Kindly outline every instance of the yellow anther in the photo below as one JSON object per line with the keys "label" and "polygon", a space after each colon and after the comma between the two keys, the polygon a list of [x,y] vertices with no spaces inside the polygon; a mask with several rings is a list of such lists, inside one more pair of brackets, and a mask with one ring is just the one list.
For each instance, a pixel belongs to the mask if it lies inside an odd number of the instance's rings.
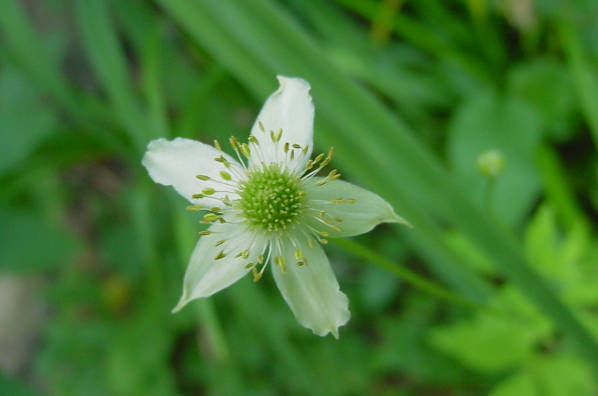
{"label": "yellow anther", "polygon": [[222,212],[222,209],[218,207],[213,207],[209,209],[210,211],[215,212]]}
{"label": "yellow anther", "polygon": [[230,164],[223,155],[219,155],[221,156],[214,158],[214,160],[223,164],[226,168],[230,168]]}
{"label": "yellow anther", "polygon": [[222,152],[222,149],[218,140],[215,139],[213,144],[216,149],[221,152]]}
{"label": "yellow anther", "polygon": [[204,236],[210,235],[211,233],[211,231],[207,230],[202,230],[204,231],[200,231],[199,234],[199,235]]}
{"label": "yellow anther", "polygon": [[301,149],[301,145],[295,143],[295,144],[292,145],[293,148],[297,149]]}
{"label": "yellow anther", "polygon": [[284,147],[284,151],[286,154],[289,150],[289,142],[285,142]]}
{"label": "yellow anther", "polygon": [[308,245],[310,248],[314,248],[315,245],[314,244],[312,239],[310,237],[308,240]]}
{"label": "yellow anther", "polygon": [[215,243],[215,245],[216,247],[221,245],[225,243],[227,241],[225,240],[221,240]]}
{"label": "yellow anther", "polygon": [[343,220],[342,218],[338,217],[334,217],[333,220],[337,222],[342,222]]}
{"label": "yellow anther", "polygon": [[246,269],[250,269],[250,268],[254,267],[254,263],[251,262],[249,263],[244,266]]}
{"label": "yellow anther", "polygon": [[259,143],[259,142],[255,136],[251,135],[250,135],[248,139],[249,142],[252,143],[256,144],[257,146]]}
{"label": "yellow anther", "polygon": [[284,275],[286,272],[286,261],[283,256],[275,256],[274,259],[274,263],[280,267],[281,269],[281,271]]}
{"label": "yellow anther", "polygon": [[200,199],[205,197],[205,195],[203,194],[192,194],[192,198],[195,199]]}
{"label": "yellow anther", "polygon": [[249,256],[249,250],[247,249],[243,251],[242,251],[235,256],[235,258],[239,258],[240,257],[244,259],[247,259]]}
{"label": "yellow anther", "polygon": [[292,160],[294,160],[294,156],[295,152],[293,151],[291,151],[290,158]]}
{"label": "yellow anther", "polygon": [[306,155],[308,151],[309,147],[307,144],[303,149],[302,151],[304,155]]}
{"label": "yellow anther", "polygon": [[329,233],[326,231],[320,231],[319,233],[320,235],[325,237],[329,236]]}
{"label": "yellow anther", "polygon": [[252,267],[252,269],[253,281],[256,282],[260,280],[262,276],[262,273],[258,272],[256,268],[257,267]]}
{"label": "yellow anther", "polygon": [[310,159],[311,160],[308,160],[306,164],[305,169],[308,170],[312,168],[315,162],[314,161]]}
{"label": "yellow anther", "polygon": [[221,217],[220,216],[213,213],[207,213],[202,217],[207,221],[214,221]]}
{"label": "yellow anther", "polygon": [[212,188],[204,188],[206,189],[202,190],[202,193],[206,195],[211,195],[215,193],[215,190]]}
{"label": "yellow anther", "polygon": [[324,217],[326,214],[326,212],[324,210],[320,210],[322,211],[319,211],[317,215],[320,217]]}
{"label": "yellow anther", "polygon": [[261,121],[258,121],[258,125],[260,130],[263,132],[265,132],[265,129]]}
{"label": "yellow anther", "polygon": [[257,258],[257,262],[260,264],[263,264],[264,262],[264,257],[263,255],[259,255]]}
{"label": "yellow anther", "polygon": [[206,175],[196,175],[196,178],[200,180],[205,181],[210,180],[210,177]]}
{"label": "yellow anther", "polygon": [[219,173],[222,178],[223,179],[228,181],[232,180],[232,178],[230,174],[228,172],[224,171],[220,171]]}
{"label": "yellow anther", "polygon": [[334,147],[331,146],[329,149],[327,157],[328,161],[329,160],[331,159],[334,153]]}
{"label": "yellow anther", "polygon": [[315,157],[314,162],[315,163],[316,163],[322,160],[324,156],[324,155],[325,154],[321,153]]}
{"label": "yellow anther", "polygon": [[278,142],[281,138],[283,132],[282,128],[280,128],[277,133],[276,136],[276,142]]}
{"label": "yellow anther", "polygon": [[319,238],[318,236],[318,240],[321,244],[325,244],[324,245],[328,243],[328,240],[323,238]]}
{"label": "yellow anther", "polygon": [[226,257],[226,255],[222,249],[214,258],[214,260],[219,260],[225,257]]}
{"label": "yellow anther", "polygon": [[232,135],[229,139],[229,142],[234,150],[237,150],[239,145],[239,142],[237,138],[233,136]]}
{"label": "yellow anther", "polygon": [[186,210],[191,211],[198,211],[202,210],[202,206],[200,205],[190,205],[186,207]]}
{"label": "yellow anther", "polygon": [[244,143],[240,145],[240,150],[243,155],[248,158],[250,157],[251,153],[249,146],[245,143]]}
{"label": "yellow anther", "polygon": [[301,260],[303,258],[303,254],[301,250],[296,250],[295,253],[295,259],[297,260]]}
{"label": "yellow anther", "polygon": [[348,198],[350,199],[346,199],[345,202],[349,204],[353,204],[357,201],[353,198]]}

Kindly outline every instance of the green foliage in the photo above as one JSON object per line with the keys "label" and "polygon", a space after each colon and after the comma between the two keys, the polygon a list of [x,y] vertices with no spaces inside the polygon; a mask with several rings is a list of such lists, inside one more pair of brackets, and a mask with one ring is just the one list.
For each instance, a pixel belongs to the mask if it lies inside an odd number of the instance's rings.
{"label": "green foliage", "polygon": [[[0,375],[0,394],[115,395],[143,394],[344,395],[364,394],[399,395],[470,394],[511,395],[594,395],[598,388],[598,279],[596,158],[598,89],[595,2],[497,2],[268,0],[240,1],[202,0],[110,0],[34,1],[0,0],[0,282],[33,278],[45,316],[22,366]],[[304,77],[311,83],[316,112],[315,143],[322,152],[335,146],[334,166],[348,178],[389,200],[397,212],[415,226],[411,230],[385,225],[356,240],[333,241],[326,247],[343,290],[350,296],[351,322],[340,330],[340,341],[315,337],[297,324],[269,275],[255,285],[248,279],[208,299],[194,302],[176,316],[169,313],[180,295],[184,268],[201,229],[196,214],[184,212],[185,201],[165,187],[151,184],[139,160],[151,138],[180,136],[206,141],[246,136],[264,98],[276,88],[276,73]],[[0,321],[0,346],[13,354],[7,335],[26,333],[27,320]],[[479,172],[477,158],[488,151],[500,154],[505,166],[495,174]],[[0,312],[22,312],[23,302],[1,295]]]}
{"label": "green foliage", "polygon": [[[430,331],[430,343],[473,369],[489,374],[508,373],[506,378],[501,380],[492,391],[491,395],[550,394],[557,395],[575,390],[575,394],[591,395],[598,385],[593,378],[592,373],[575,357],[571,355],[570,345],[563,340],[542,314],[535,309],[520,293],[507,285],[501,287],[492,304],[504,311],[481,311],[469,318],[444,327],[437,328]],[[579,224],[563,235],[560,231],[553,211],[549,205],[540,207],[526,229],[524,246],[528,258],[535,268],[549,280],[552,286],[582,320],[592,322],[596,320],[591,313],[592,307],[598,304],[598,278],[596,270],[598,266],[598,251],[592,243],[592,237],[583,225]]]}

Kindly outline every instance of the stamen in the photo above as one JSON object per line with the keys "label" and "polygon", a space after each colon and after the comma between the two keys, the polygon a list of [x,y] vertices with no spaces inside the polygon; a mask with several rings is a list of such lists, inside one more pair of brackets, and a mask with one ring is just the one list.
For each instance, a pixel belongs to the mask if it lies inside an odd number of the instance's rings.
{"label": "stamen", "polygon": [[217,255],[217,256],[214,257],[214,260],[219,260],[225,257],[226,257],[226,255],[222,249]]}
{"label": "stamen", "polygon": [[[198,211],[202,210],[202,205],[196,204],[198,205],[190,205],[186,207],[186,210],[191,211]],[[195,198],[197,197],[192,197]]]}
{"label": "stamen", "polygon": [[232,179],[231,175],[228,172],[224,171],[220,171],[219,173],[222,178],[227,181],[231,181]]}
{"label": "stamen", "polygon": [[220,152],[222,152],[222,149],[218,140],[215,139],[214,142],[214,147]]}
{"label": "stamen", "polygon": [[202,193],[206,195],[211,195],[215,193],[216,192],[215,189],[211,188],[204,188],[206,189],[202,190]]}
{"label": "stamen", "polygon": [[225,240],[218,240],[220,241],[216,242],[214,246],[218,247],[219,246],[225,243],[227,241]]}
{"label": "stamen", "polygon": [[286,274],[286,261],[283,256],[275,256],[274,259],[274,263],[280,267],[283,274]]}
{"label": "stamen", "polygon": [[264,132],[265,132],[265,129],[261,121],[258,121],[258,125],[261,131]]}
{"label": "stamen", "polygon": [[199,235],[204,236],[210,235],[212,232],[209,230],[202,230],[204,231],[200,231],[199,234]]}
{"label": "stamen", "polygon": [[249,256],[249,249],[245,249],[236,255],[235,258],[239,258],[240,257],[244,259],[247,259]]}
{"label": "stamen", "polygon": [[196,175],[196,178],[200,179],[198,180],[206,181],[210,180],[210,177],[206,175]]}
{"label": "stamen", "polygon": [[221,156],[214,158],[214,160],[223,164],[227,169],[230,168],[231,165],[230,164],[223,155],[219,155]]}
{"label": "stamen", "polygon": [[240,145],[240,150],[243,155],[247,158],[249,158],[251,154],[251,152],[249,146],[245,143],[244,143]]}
{"label": "stamen", "polygon": [[254,282],[258,282],[261,278],[263,274],[262,272],[258,272],[255,266],[254,268],[253,266],[252,270],[253,280]]}

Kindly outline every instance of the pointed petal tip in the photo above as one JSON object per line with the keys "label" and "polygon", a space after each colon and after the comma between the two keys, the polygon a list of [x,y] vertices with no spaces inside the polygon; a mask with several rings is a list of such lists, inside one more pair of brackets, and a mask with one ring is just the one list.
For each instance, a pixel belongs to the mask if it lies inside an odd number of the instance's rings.
{"label": "pointed petal tip", "polygon": [[175,314],[182,310],[187,304],[190,300],[185,298],[185,296],[182,296],[179,301],[176,305],[171,311],[171,314]]}
{"label": "pointed petal tip", "polygon": [[336,328],[331,328],[330,331],[334,338],[337,340],[339,339],[339,336],[338,327],[334,327]]}
{"label": "pointed petal tip", "polygon": [[393,211],[393,218],[391,221],[391,222],[396,223],[398,223],[406,226],[410,228],[413,228],[413,225],[405,219],[402,217],[398,215]]}

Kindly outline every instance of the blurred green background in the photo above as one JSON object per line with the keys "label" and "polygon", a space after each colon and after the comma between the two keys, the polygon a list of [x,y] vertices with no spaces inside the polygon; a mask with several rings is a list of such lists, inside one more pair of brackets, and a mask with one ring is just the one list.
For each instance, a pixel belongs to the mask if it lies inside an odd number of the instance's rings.
{"label": "blurred green background", "polygon": [[[597,395],[598,389],[598,247],[596,240],[598,205],[598,1],[519,0],[309,0],[72,0],[0,0],[0,394],[5,395],[487,395]],[[326,248],[353,313],[338,340],[316,337],[297,323],[268,275],[256,285],[248,278],[207,300],[196,301],[175,316],[169,313],[180,293],[184,269],[200,230],[198,214],[185,211],[186,202],[172,190],[152,183],[140,163],[146,144],[153,138],[183,136],[208,142],[234,135],[245,139],[262,102],[277,87],[276,74],[305,77],[311,84],[316,110],[316,149],[336,148],[335,165],[349,179],[385,197],[415,228],[386,225],[348,242],[333,242]],[[491,176],[477,165],[489,150],[500,155],[505,168]]]}

